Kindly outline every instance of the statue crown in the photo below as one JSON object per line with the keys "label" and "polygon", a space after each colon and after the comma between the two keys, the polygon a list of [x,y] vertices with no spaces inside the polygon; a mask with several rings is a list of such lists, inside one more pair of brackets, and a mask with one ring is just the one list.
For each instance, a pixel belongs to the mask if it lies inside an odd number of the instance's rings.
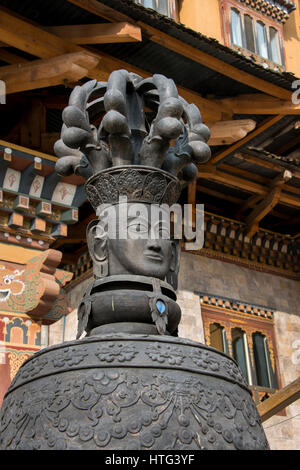
{"label": "statue crown", "polygon": [[60,140],[56,142],[54,149],[59,159],[56,164],[56,171],[64,176],[74,173],[88,178],[86,185],[87,196],[95,210],[102,203],[116,203],[119,196],[127,196],[128,200],[171,204],[178,199],[182,185],[188,183],[197,177],[197,164],[206,162],[210,157],[210,149],[206,143],[210,136],[209,129],[203,124],[200,112],[194,104],[189,104],[179,95],[174,81],[158,74],[146,79],[125,70],[120,70],[112,72],[107,82],[89,81],[81,86],[76,86],[70,95],[69,104],[62,113],[63,123]]}

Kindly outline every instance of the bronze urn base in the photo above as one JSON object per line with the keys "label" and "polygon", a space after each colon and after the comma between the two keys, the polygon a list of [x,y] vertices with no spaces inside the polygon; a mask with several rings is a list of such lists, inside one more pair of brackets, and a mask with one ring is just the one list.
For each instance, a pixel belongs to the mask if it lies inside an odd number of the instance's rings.
{"label": "bronze urn base", "polygon": [[140,335],[122,333],[88,337],[43,349],[25,362],[20,368],[5,397],[0,416],[0,449],[34,449],[49,450],[53,449],[144,450],[190,450],[269,449],[257,410],[246,382],[234,360],[228,356],[207,346],[188,340],[168,336]]}

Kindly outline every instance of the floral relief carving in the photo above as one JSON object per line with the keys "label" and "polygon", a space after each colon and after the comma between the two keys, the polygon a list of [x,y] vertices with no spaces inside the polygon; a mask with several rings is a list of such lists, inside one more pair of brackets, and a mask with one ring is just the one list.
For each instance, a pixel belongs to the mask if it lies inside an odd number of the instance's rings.
{"label": "floral relief carving", "polygon": [[210,354],[206,351],[204,350],[196,350],[191,354],[191,358],[195,364],[199,367],[203,369],[208,369],[214,372],[220,370],[220,364],[218,360],[215,355]]}
{"label": "floral relief carving", "polygon": [[116,344],[112,343],[107,346],[99,347],[97,349],[96,355],[100,361],[104,361],[109,363],[114,362],[120,362],[129,361],[133,359],[138,353],[138,352],[134,346],[129,344],[118,343]]}
{"label": "floral relief carving", "polygon": [[5,400],[0,418],[0,449],[80,449],[84,442],[85,448],[114,449],[245,449],[268,448],[255,405],[249,401],[249,393],[238,386],[218,381],[208,384],[190,375],[180,379],[172,374],[149,374],[143,377],[130,372],[96,370],[87,372],[84,376],[73,376],[40,379],[39,383],[31,385],[27,393],[21,386]]}
{"label": "floral relief carving", "polygon": [[88,355],[87,350],[82,348],[70,347],[66,347],[56,354],[52,359],[53,366],[58,368],[66,366],[72,367],[71,366],[77,365],[85,359]]}
{"label": "floral relief carving", "polygon": [[145,353],[155,362],[162,363],[166,362],[171,365],[180,365],[183,361],[185,357],[184,353],[180,349],[168,346],[157,344],[155,346],[151,345]]}

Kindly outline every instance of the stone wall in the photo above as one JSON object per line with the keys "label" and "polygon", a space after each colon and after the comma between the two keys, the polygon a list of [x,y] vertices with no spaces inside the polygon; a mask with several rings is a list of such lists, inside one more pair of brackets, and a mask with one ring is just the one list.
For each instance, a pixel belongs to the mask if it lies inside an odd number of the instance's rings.
{"label": "stone wall", "polygon": [[[275,334],[278,352],[280,372],[283,387],[289,384],[300,376],[300,320],[299,316],[289,314],[282,312],[275,312]],[[300,400],[298,400],[286,408],[286,416],[274,416],[264,423],[264,428],[269,442],[272,450],[300,450]]]}
{"label": "stone wall", "polygon": [[261,272],[239,266],[235,264],[221,261],[206,257],[183,252],[181,256],[179,283],[179,289],[191,292],[200,292],[233,299],[267,307],[275,310],[287,312],[296,315],[300,315],[300,283],[296,281],[288,279],[275,275]]}

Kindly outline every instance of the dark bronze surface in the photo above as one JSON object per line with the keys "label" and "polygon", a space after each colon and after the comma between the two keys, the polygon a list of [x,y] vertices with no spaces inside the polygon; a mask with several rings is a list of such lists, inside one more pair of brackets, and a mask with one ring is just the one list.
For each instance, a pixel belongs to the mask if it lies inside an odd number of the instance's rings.
{"label": "dark bronze surface", "polygon": [[[158,74],[146,80],[123,69],[111,74],[107,83],[92,81],[73,89],[68,106],[63,113],[64,123],[60,139],[55,148],[59,159],[56,165],[57,172],[63,175],[74,173],[87,177],[86,193],[98,216],[87,228],[87,240],[94,268],[94,278],[78,308],[78,340],[44,349],[36,354],[21,366],[4,399],[0,417],[0,449],[176,449],[267,449],[268,445],[259,416],[246,382],[233,359],[209,347],[176,337],[181,314],[175,295],[179,265],[180,241],[172,239],[170,227],[164,237],[160,232],[168,214],[165,208],[159,225],[148,218],[149,213],[159,211],[159,204],[171,205],[179,198],[181,185],[197,177],[197,165],[210,159],[210,151],[205,142],[209,139],[209,130],[202,122],[200,111],[179,97],[174,82]],[[109,225],[114,216],[116,232],[121,232],[123,203],[119,197],[126,197],[129,202],[125,209],[127,237],[112,237]],[[144,203],[146,222],[136,221],[137,216],[130,216],[130,210],[135,202]],[[91,124],[93,116],[106,112],[98,129]],[[156,117],[146,118],[145,107],[152,108]],[[142,229],[147,237],[137,238]],[[88,336],[79,339],[85,331]]]}
{"label": "dark bronze surface", "polygon": [[98,449],[191,450],[268,449],[267,443],[257,410],[245,380],[235,362],[229,357],[213,349],[189,340],[160,336],[118,334],[118,335],[96,336],[47,348],[36,354],[22,365],[5,398],[0,417],[0,449]]}

